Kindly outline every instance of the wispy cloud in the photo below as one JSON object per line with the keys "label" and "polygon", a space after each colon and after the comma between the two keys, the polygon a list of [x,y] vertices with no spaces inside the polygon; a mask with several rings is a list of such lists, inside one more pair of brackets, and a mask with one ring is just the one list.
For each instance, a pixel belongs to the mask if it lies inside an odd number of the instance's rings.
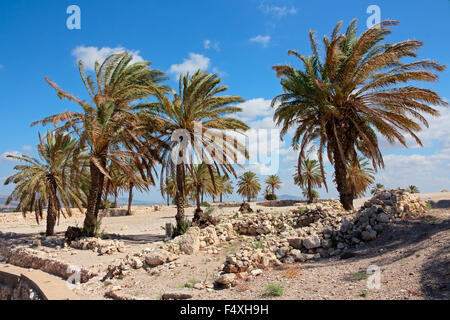
{"label": "wispy cloud", "polygon": [[24,145],[23,147],[22,145],[22,150],[25,151],[32,151],[33,149],[33,147],[29,145]]}
{"label": "wispy cloud", "polygon": [[265,47],[267,47],[271,39],[271,37],[267,35],[266,36],[260,35],[257,36],[250,39],[248,40],[251,42],[260,44],[264,46]]}
{"label": "wispy cloud", "polygon": [[7,157],[11,155],[14,156],[20,156],[21,154],[20,152],[16,151],[12,150],[14,151],[7,151],[0,155],[0,162],[16,162],[16,160],[9,158]]}
{"label": "wispy cloud", "polygon": [[260,7],[259,7],[262,12],[269,15],[272,15],[278,18],[282,18],[287,16],[290,15],[294,15],[297,13],[297,9],[294,7],[280,6],[272,5],[268,5],[261,3]]}
{"label": "wispy cloud", "polygon": [[130,50],[120,46],[114,48],[108,47],[104,47],[100,48],[92,46],[88,47],[84,46],[78,46],[72,51],[72,55],[75,56],[77,61],[82,60],[84,65],[87,70],[93,71],[95,67],[95,62],[102,63],[109,55],[117,53],[128,52],[133,55],[132,63],[133,63],[145,60],[140,56],[140,51],[136,50]]}
{"label": "wispy cloud", "polygon": [[172,64],[169,70],[169,73],[174,74],[178,77],[180,74],[193,73],[199,70],[207,70],[211,64],[211,60],[207,57],[200,54],[194,53],[190,53],[188,58],[183,60],[183,62],[179,64]]}
{"label": "wispy cloud", "polygon": [[203,43],[204,49],[210,50],[208,49],[213,49],[217,51],[220,51],[220,43],[216,41],[214,41],[207,39],[208,40],[204,40]]}

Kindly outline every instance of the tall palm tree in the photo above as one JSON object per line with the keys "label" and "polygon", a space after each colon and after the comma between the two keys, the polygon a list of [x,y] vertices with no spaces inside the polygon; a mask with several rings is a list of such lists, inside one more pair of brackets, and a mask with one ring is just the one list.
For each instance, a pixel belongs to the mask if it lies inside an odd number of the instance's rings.
{"label": "tall palm tree", "polygon": [[17,209],[24,213],[35,211],[37,223],[43,218],[43,208],[47,206],[47,217],[46,236],[54,236],[54,230],[57,219],[59,219],[64,206],[69,216],[71,215],[71,206],[76,205],[82,212],[83,194],[78,186],[87,175],[86,169],[87,157],[82,154],[82,149],[76,140],[68,135],[47,133],[45,140],[39,136],[40,142],[38,146],[39,160],[26,155],[17,156],[9,155],[8,157],[23,163],[14,167],[18,172],[6,179],[5,184],[15,183],[15,188],[7,200],[6,205],[15,200],[19,201]]}
{"label": "tall palm tree", "polygon": [[[135,177],[137,170],[142,179],[151,176],[158,154],[157,147],[151,148],[155,145],[145,138],[140,120],[129,106],[134,102],[165,90],[165,87],[158,84],[164,77],[161,71],[149,69],[150,62],[141,62],[130,64],[133,57],[127,53],[109,55],[102,64],[95,63],[95,79],[84,73],[82,61],[79,62],[79,69],[82,81],[91,99],[91,103],[81,100],[59,88],[54,82],[46,77],[46,81],[54,88],[61,99],[65,98],[78,104],[82,107],[82,112],[66,112],[48,117],[31,125],[53,123],[56,127],[61,120],[64,124],[56,129],[58,132],[65,131],[72,132],[78,135],[81,142],[88,145],[90,158],[90,172],[91,178],[86,215],[84,223],[84,232],[91,237],[98,226],[97,218],[103,192],[105,177],[110,178],[106,168],[108,160],[128,176]],[[130,158],[137,169],[130,167]]]}
{"label": "tall palm tree", "polygon": [[370,185],[374,183],[375,179],[374,174],[374,170],[369,166],[369,162],[365,159],[359,156],[355,159],[354,159],[348,163],[347,172],[347,176],[348,184],[355,198],[363,197]]}
{"label": "tall palm tree", "polygon": [[414,185],[410,185],[409,187],[408,185],[407,191],[414,194],[419,193],[420,193],[419,189],[418,187]]}
{"label": "tall palm tree", "polygon": [[176,197],[177,212],[176,217],[177,225],[181,225],[184,220],[185,186],[187,173],[192,171],[195,156],[199,163],[205,162],[212,179],[214,175],[213,167],[219,175],[236,174],[232,164],[238,162],[237,155],[241,154],[248,158],[248,152],[242,144],[235,142],[225,130],[233,130],[243,133],[249,129],[248,125],[232,116],[243,110],[233,104],[245,101],[241,97],[228,95],[217,95],[228,90],[226,86],[221,85],[221,79],[215,74],[209,74],[205,72],[198,71],[192,75],[187,74],[179,77],[179,89],[178,93],[173,92],[173,100],[163,95],[159,95],[159,102],[151,102],[141,107],[141,119],[148,118],[151,124],[150,130],[158,130],[166,137],[165,141],[168,147],[161,153],[162,163],[161,181],[165,181],[164,176],[175,173],[177,190]]}
{"label": "tall palm tree", "polygon": [[319,161],[316,160],[304,159],[296,169],[297,169],[294,175],[294,183],[300,187],[305,190],[308,199],[308,203],[312,203],[314,199],[313,194],[313,188],[317,187],[320,188],[325,181],[321,171]]}
{"label": "tall palm tree", "polygon": [[238,185],[238,189],[237,191],[243,198],[247,198],[247,202],[249,202],[253,199],[257,198],[258,194],[261,189],[261,185],[260,185],[258,176],[253,172],[248,171],[243,174],[239,179],[237,185]]}
{"label": "tall palm tree", "polygon": [[373,195],[377,192],[386,188],[385,187],[383,184],[377,183],[371,190],[371,194]]}
{"label": "tall palm tree", "polygon": [[271,194],[274,195],[275,195],[275,191],[277,188],[277,190],[281,188],[282,182],[278,176],[274,175],[270,175],[265,181],[265,182],[271,189]]}
{"label": "tall palm tree", "polygon": [[438,75],[434,71],[443,71],[445,66],[429,60],[402,62],[402,58],[417,56],[416,51],[424,45],[421,41],[409,40],[393,44],[384,43],[385,37],[391,33],[390,27],[398,24],[398,21],[385,21],[357,36],[356,20],[353,20],[344,34],[340,30],[342,22],[338,23],[330,37],[324,36],[324,56],[320,55],[314,31],[309,32],[313,56],[304,56],[293,50],[287,54],[296,56],[303,64],[302,71],[286,64],[273,67],[281,81],[284,93],[273,99],[272,106],[279,102],[274,117],[276,123],[282,127],[282,138],[292,126],[295,130],[292,143],[295,148],[300,149],[299,167],[305,156],[305,149],[311,143],[315,143],[318,148],[318,154],[322,175],[324,175],[322,155],[326,149],[329,160],[334,166],[337,187],[344,209],[353,209],[353,194],[347,180],[347,163],[359,152],[371,161],[374,169],[384,166],[383,158],[379,148],[377,132],[391,143],[397,141],[406,146],[405,134],[411,135],[420,146],[421,142],[416,133],[421,129],[421,125],[429,126],[422,114],[439,115],[438,111],[432,107],[448,105],[435,91],[404,83],[411,81],[438,81]]}

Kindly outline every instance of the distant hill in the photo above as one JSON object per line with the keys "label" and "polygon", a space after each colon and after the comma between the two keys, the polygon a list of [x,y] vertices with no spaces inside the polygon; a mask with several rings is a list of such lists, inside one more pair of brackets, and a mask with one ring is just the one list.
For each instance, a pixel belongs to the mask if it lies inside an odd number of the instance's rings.
{"label": "distant hill", "polygon": [[[297,200],[301,201],[301,198],[298,196],[296,196],[285,194],[281,195],[277,195],[277,200]],[[266,201],[264,198],[260,197],[255,201],[261,202]]]}
{"label": "distant hill", "polygon": [[[157,205],[161,205],[164,203],[161,201],[155,201],[139,200],[133,199],[133,205],[138,206],[150,206]],[[118,204],[119,206],[128,205],[128,198],[122,197],[124,198],[118,198]],[[111,200],[110,198],[109,200]]]}
{"label": "distant hill", "polygon": [[19,202],[15,201],[11,202],[8,206],[5,205],[6,199],[7,201],[8,196],[2,195],[0,195],[0,211],[5,211],[7,209],[15,209],[17,207],[18,203]]}
{"label": "distant hill", "polygon": [[299,200],[300,202],[301,198],[302,197],[290,195],[284,194],[283,195],[279,195],[278,198],[280,200]]}

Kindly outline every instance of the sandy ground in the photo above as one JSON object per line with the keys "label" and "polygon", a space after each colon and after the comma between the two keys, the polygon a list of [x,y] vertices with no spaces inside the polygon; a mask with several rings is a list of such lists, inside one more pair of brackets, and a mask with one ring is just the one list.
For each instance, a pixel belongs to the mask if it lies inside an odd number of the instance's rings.
{"label": "sandy ground", "polygon": [[[428,212],[428,218],[415,221],[405,221],[392,224],[378,239],[362,249],[355,251],[355,257],[344,260],[337,258],[284,266],[280,269],[266,270],[263,275],[249,281],[242,280],[236,287],[225,290],[203,289],[205,290],[187,289],[194,294],[194,299],[343,299],[450,299],[450,209],[434,209]],[[201,252],[192,256],[182,255],[171,268],[167,266],[154,270],[133,270],[131,274],[122,279],[115,279],[102,282],[95,278],[77,288],[75,292],[82,299],[105,299],[104,294],[113,287],[118,285],[122,288],[121,292],[139,299],[159,299],[162,293],[180,289],[186,285],[201,281],[211,283],[227,255],[255,240],[249,237],[239,237],[237,240],[222,246],[217,254],[208,254]],[[99,268],[104,267],[118,259],[150,247],[158,246],[163,240],[164,231],[162,227],[168,222],[174,223],[175,207],[162,207],[156,212],[153,207],[135,207],[133,216],[104,217],[102,221],[102,229],[114,238],[118,238],[125,242],[128,252],[107,256],[100,256],[94,252],[74,249],[62,250],[55,248],[46,248],[50,255],[71,263],[88,268]],[[30,243],[45,231],[45,224],[38,226],[31,218],[23,219],[21,214],[0,214],[0,232],[15,232],[17,242]],[[380,289],[367,289],[366,269],[372,265],[380,267]],[[79,215],[68,219],[62,219],[57,229],[61,236],[68,226],[82,226],[83,217]],[[273,298],[264,295],[265,287],[273,282],[283,288],[284,293],[281,297]],[[450,193],[438,193],[434,194],[419,194],[420,198],[438,203],[450,200]],[[239,208],[216,208],[215,213],[224,219]],[[262,209],[266,212],[277,212],[288,211],[296,207],[269,208],[252,205],[253,209]],[[189,218],[193,213],[193,208],[185,210]],[[355,206],[360,205],[365,200],[357,200]],[[10,219],[15,221],[4,222]]]}

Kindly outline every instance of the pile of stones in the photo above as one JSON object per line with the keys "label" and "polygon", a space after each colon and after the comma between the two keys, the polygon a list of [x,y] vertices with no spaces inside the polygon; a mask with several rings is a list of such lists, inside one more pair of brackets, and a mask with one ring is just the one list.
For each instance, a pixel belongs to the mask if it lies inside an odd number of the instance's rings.
{"label": "pile of stones", "polygon": [[428,208],[427,203],[421,200],[415,195],[410,193],[403,189],[398,189],[394,190],[381,190],[376,193],[373,198],[368,201],[364,204],[363,208],[369,208],[373,206],[378,206],[384,210],[386,214],[399,218],[405,219],[417,217],[426,212]]}
{"label": "pile of stones", "polygon": [[[285,263],[301,262],[340,255],[353,247],[358,247],[376,239],[383,230],[386,224],[394,220],[420,215],[425,212],[427,205],[422,201],[403,190],[383,190],[378,192],[356,212],[343,211],[339,204],[321,203],[306,206],[288,213],[283,213],[277,216],[270,214],[246,215],[233,222],[233,227],[236,232],[246,236],[252,236],[256,240],[253,245],[242,248],[237,252],[228,256],[222,267],[222,273],[218,275],[217,280],[224,274],[235,273],[238,277],[245,277],[250,272]],[[223,284],[221,279],[218,283]]]}
{"label": "pile of stones", "polygon": [[73,248],[81,250],[91,250],[98,253],[100,255],[112,255],[118,253],[122,253],[126,252],[124,243],[120,241],[116,240],[104,240],[97,238],[82,238],[75,241],[72,241],[70,245]]}
{"label": "pile of stones", "polygon": [[105,279],[119,278],[125,276],[130,273],[132,269],[150,268],[154,268],[167,263],[171,263],[179,258],[179,256],[173,253],[166,250],[160,249],[147,248],[138,253],[132,256],[128,256],[123,259],[120,259],[107,267],[107,272],[104,278]]}

